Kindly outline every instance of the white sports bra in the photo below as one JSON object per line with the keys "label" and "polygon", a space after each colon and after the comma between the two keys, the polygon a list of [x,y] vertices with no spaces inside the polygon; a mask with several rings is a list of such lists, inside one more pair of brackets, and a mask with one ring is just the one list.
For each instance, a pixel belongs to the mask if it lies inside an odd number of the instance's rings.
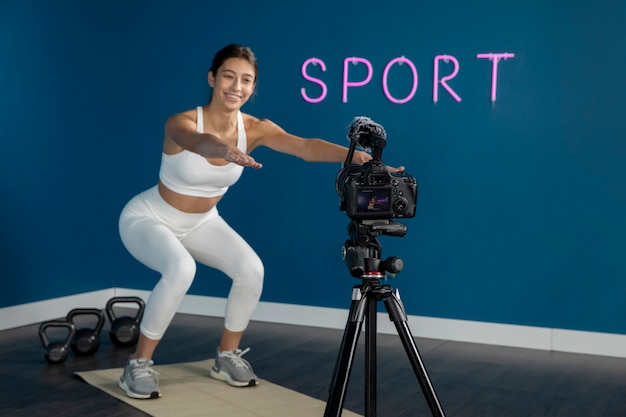
{"label": "white sports bra", "polygon": [[[231,163],[221,166],[210,164],[204,156],[184,150],[176,154],[170,155],[163,152],[159,176],[162,183],[168,188],[175,192],[185,195],[210,198],[222,195],[239,179],[244,167]],[[238,136],[237,147],[243,152],[247,152],[247,138],[242,116],[239,111],[238,116]],[[204,133],[202,106],[197,106],[197,132]]]}

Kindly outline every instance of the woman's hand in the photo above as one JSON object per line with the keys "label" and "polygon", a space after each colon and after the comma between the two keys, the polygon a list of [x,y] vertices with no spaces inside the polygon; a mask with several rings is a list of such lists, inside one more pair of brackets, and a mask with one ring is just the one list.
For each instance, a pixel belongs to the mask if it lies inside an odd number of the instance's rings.
{"label": "woman's hand", "polygon": [[[366,152],[360,151],[356,151],[351,162],[361,165],[372,160],[372,156]],[[391,173],[404,172],[405,168],[404,165],[396,168],[385,165],[386,169]]]}
{"label": "woman's hand", "polygon": [[372,160],[372,156],[369,153],[361,151],[355,151],[351,162],[359,165],[362,165],[367,162],[371,160]]}
{"label": "woman's hand", "polygon": [[395,168],[394,167],[386,166],[387,170],[391,173],[404,172],[406,167],[402,166]]}
{"label": "woman's hand", "polygon": [[227,162],[231,162],[244,167],[249,167],[253,168],[258,169],[262,168],[262,164],[256,162],[254,158],[242,152],[236,147],[232,146],[228,146],[225,153],[224,158]]}

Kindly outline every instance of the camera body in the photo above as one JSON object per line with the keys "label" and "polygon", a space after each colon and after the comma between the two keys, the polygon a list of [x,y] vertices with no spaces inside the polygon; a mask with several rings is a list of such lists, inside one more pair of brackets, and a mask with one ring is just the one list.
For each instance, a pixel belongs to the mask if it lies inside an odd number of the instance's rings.
{"label": "camera body", "polygon": [[352,220],[367,220],[401,218],[410,218],[415,216],[418,186],[417,180],[406,172],[390,173],[381,160],[373,160],[361,165],[344,167],[339,173],[336,180],[336,189],[341,199],[340,210],[345,211]]}

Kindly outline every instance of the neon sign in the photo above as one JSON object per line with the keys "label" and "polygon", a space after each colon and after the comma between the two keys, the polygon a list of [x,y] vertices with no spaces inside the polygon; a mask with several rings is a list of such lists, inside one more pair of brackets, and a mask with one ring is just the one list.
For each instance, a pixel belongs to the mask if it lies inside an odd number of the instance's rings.
{"label": "neon sign", "polygon": [[[384,94],[389,101],[398,104],[402,104],[411,100],[417,92],[419,80],[418,71],[413,62],[406,57],[402,56],[390,60],[384,68],[382,76],[382,86]],[[433,86],[432,99],[434,103],[438,102],[441,88],[446,91],[457,103],[463,101],[458,93],[453,89],[449,82],[457,76],[460,70],[460,64],[458,59],[451,55],[438,55],[434,57],[433,70]],[[347,104],[349,89],[362,87],[370,83],[373,77],[373,64],[368,60],[361,57],[349,57],[344,59],[343,65],[342,92],[342,102]],[[309,96],[305,87],[301,88],[300,92],[304,100],[310,103],[319,103],[326,99],[328,92],[328,87],[324,81],[311,75],[307,71],[310,65],[317,66],[325,73],[327,69],[325,62],[318,58],[309,58],[302,64],[301,72],[304,79],[318,85],[321,89],[321,93],[316,97]],[[399,98],[392,95],[388,87],[390,72],[394,65],[407,65],[411,72],[412,83],[409,93],[404,97]],[[481,53],[476,55],[476,59],[491,59],[491,86],[490,97],[492,102],[496,102],[498,73],[500,61],[516,57],[514,53]],[[356,81],[350,79],[350,65],[364,65],[366,69],[366,75],[364,79]],[[440,75],[440,61],[447,64],[452,63],[452,72],[444,76]]]}

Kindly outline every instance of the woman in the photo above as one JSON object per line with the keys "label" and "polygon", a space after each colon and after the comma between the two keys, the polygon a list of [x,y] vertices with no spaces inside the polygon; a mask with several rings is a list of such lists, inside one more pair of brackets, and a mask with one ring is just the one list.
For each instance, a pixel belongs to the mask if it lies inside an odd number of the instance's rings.
{"label": "woman", "polygon": [[[156,398],[162,396],[151,357],[194,278],[197,262],[220,270],[232,279],[232,286],[227,299],[224,328],[211,376],[234,386],[252,386],[257,384],[257,378],[248,362],[241,357],[248,351],[239,349],[239,343],[260,298],[264,273],[263,264],[255,252],[220,216],[216,206],[229,187],[237,181],[245,166],[257,169],[263,167],[249,155],[256,147],[263,146],[310,161],[343,162],[347,155],[347,148],[319,139],[304,139],[290,134],[269,120],[257,118],[239,111],[255,90],[258,68],[255,56],[249,48],[234,44],[224,47],[215,56],[207,78],[213,92],[209,104],[171,116],[166,122],[161,166],[158,185],[134,197],[121,212],[119,225],[121,238],[128,251],[139,261],[162,274],[145,307],[138,344],[135,353],[131,355],[118,384],[131,398]],[[371,159],[368,153],[354,152],[353,163],[361,164]]]}

